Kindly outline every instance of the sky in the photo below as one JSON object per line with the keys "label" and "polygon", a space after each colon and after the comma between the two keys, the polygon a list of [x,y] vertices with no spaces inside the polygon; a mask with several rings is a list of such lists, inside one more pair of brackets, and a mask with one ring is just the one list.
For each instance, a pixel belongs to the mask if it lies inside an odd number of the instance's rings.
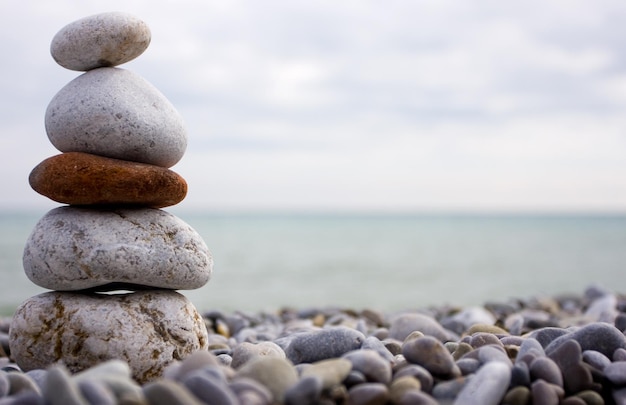
{"label": "sky", "polygon": [[352,212],[475,211],[626,212],[626,4],[622,0],[426,1],[177,0],[94,0],[3,0],[0,4],[0,158],[5,168],[0,180],[0,209],[43,209],[60,205],[34,192],[28,184],[28,173],[43,159],[59,153],[49,142],[44,129],[44,111],[55,93],[80,73],[61,68],[50,56],[49,45],[56,32],[72,21],[100,12],[125,11],[143,19],[152,31],[152,42],[144,54],[121,67],[141,75],[161,91],[181,113],[187,125],[189,141],[185,156],[172,169],[188,180],[189,195],[176,209],[223,211],[348,211]]}

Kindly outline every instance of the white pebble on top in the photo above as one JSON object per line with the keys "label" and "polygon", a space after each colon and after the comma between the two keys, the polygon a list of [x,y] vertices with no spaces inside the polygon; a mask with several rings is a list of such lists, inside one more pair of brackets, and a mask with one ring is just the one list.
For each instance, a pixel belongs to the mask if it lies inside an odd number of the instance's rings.
{"label": "white pebble on top", "polygon": [[150,44],[151,36],[150,30],[146,23],[130,14],[119,12],[107,12],[86,17],[69,24],[62,28],[53,38],[50,49],[53,59],[61,66],[71,70],[80,71],[86,71],[96,68],[117,66],[132,60],[142,54]]}

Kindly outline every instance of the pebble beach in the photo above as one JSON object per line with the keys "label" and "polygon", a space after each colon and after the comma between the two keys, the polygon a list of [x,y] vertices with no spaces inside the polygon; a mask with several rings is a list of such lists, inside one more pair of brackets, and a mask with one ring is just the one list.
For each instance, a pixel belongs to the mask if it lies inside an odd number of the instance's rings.
{"label": "pebble beach", "polygon": [[132,378],[130,368],[124,361],[111,359],[76,373],[70,373],[61,362],[47,368],[24,371],[12,360],[8,336],[12,318],[2,319],[0,338],[2,344],[0,380],[0,404],[340,404],[626,404],[626,295],[592,285],[584,291],[574,294],[520,298],[473,307],[438,306],[386,313],[374,309],[316,308],[282,309],[273,313],[201,311],[208,335],[208,349],[195,351],[183,359],[177,359],[166,365],[161,377],[140,383]]}

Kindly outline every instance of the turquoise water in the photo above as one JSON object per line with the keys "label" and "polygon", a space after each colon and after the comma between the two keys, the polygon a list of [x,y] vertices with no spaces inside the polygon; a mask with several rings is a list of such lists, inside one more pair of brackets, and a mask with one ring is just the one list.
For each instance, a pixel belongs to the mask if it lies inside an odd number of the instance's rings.
{"label": "turquoise water", "polygon": [[[281,307],[335,306],[389,310],[447,304],[460,305],[478,305],[488,301],[548,294],[579,292],[592,283],[602,285],[616,292],[626,292],[626,216],[541,216],[519,215],[502,216],[474,215],[354,216],[344,215],[226,215],[175,212],[201,234],[214,255],[215,266],[213,278],[203,289],[182,292],[201,310],[214,309],[256,311],[277,309]],[[0,273],[4,281],[0,285],[0,307],[8,311],[30,296],[45,291],[29,282],[21,269],[21,255],[25,241],[36,222],[45,212],[33,214],[0,214]]]}

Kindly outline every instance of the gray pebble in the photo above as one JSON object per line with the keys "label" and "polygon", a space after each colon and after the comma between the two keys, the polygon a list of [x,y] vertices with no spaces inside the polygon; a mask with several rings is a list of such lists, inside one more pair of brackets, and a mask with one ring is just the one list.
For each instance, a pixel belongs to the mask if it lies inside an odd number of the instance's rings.
{"label": "gray pebble", "polygon": [[348,405],[383,405],[387,404],[390,398],[389,391],[386,385],[381,383],[365,383],[352,387],[348,392]]}
{"label": "gray pebble", "polygon": [[365,375],[363,373],[359,371],[351,370],[344,380],[343,379],[343,384],[348,388],[365,383],[367,383],[367,379]]}
{"label": "gray pebble", "polygon": [[31,391],[27,392],[23,392],[19,394],[10,397],[0,398],[0,405],[46,405],[45,399],[41,395]]}
{"label": "gray pebble", "polygon": [[531,378],[532,380],[541,379],[549,383],[557,385],[563,388],[563,378],[562,373],[557,364],[551,359],[547,357],[539,357],[532,362],[529,369]]}
{"label": "gray pebble", "polygon": [[561,345],[568,340],[574,340],[578,342],[582,350],[595,350],[600,352],[610,358],[616,349],[621,348],[626,348],[626,338],[623,333],[612,325],[600,322],[597,322],[586,325],[575,331],[555,339],[545,348],[546,353],[549,355]]}
{"label": "gray pebble", "polygon": [[204,369],[205,368],[218,366],[218,361],[214,355],[209,352],[205,350],[199,350],[192,353],[181,362],[179,364],[181,365],[177,368],[177,372],[172,378],[182,381],[186,375],[198,370]]}
{"label": "gray pebble", "polygon": [[584,362],[601,371],[607,366],[611,364],[611,360],[606,356],[598,351],[592,350],[587,350],[582,353],[582,357]]}
{"label": "gray pebble", "polygon": [[318,376],[310,375],[300,379],[297,383],[287,389],[285,393],[284,400],[285,404],[290,405],[314,405],[319,403],[322,391],[322,380]]}
{"label": "gray pebble", "polygon": [[274,402],[283,402],[285,391],[299,380],[293,365],[288,360],[274,357],[258,357],[245,364],[237,371],[236,376],[254,379],[266,387],[272,394]]}
{"label": "gray pebble", "polygon": [[50,51],[53,58],[58,64],[68,69],[78,71],[85,71],[100,67],[116,66],[128,62],[143,53],[150,43],[151,35],[149,28],[144,22],[133,16],[126,13],[114,12],[107,12],[83,18],[67,25],[60,30],[54,37],[51,44]]}
{"label": "gray pebble", "polygon": [[514,365],[511,370],[511,379],[510,384],[512,387],[519,386],[530,386],[531,380],[529,368],[528,364],[524,362],[519,362]]}
{"label": "gray pebble", "polygon": [[456,405],[498,405],[503,398],[509,385],[511,374],[511,368],[500,362],[489,362],[482,366],[463,388],[460,392],[454,403]]}
{"label": "gray pebble", "polygon": [[10,391],[10,384],[9,379],[6,372],[2,371],[0,371],[0,398],[4,397],[8,395]]}
{"label": "gray pebble", "polygon": [[534,331],[530,333],[529,338],[535,339],[540,343],[543,348],[545,348],[553,341],[561,337],[570,333],[570,331],[561,328],[553,327],[546,327]]}
{"label": "gray pebble", "polygon": [[436,320],[426,315],[415,313],[406,313],[398,316],[392,319],[389,331],[389,337],[403,342],[413,331],[420,331],[425,335],[434,337],[443,342],[449,340],[450,335]]}
{"label": "gray pebble", "polygon": [[236,395],[231,390],[226,383],[226,381],[218,378],[211,378],[208,374],[204,373],[200,370],[189,373],[181,380],[183,385],[193,394],[205,404],[216,405],[237,405],[239,402]]}
{"label": "gray pebble", "polygon": [[480,346],[475,352],[477,353],[478,359],[481,363],[485,363],[494,361],[498,361],[512,368],[512,363],[502,346],[488,344],[490,345]]}
{"label": "gray pebble", "polygon": [[520,346],[515,362],[519,362],[526,353],[532,352],[538,355],[534,357],[541,356],[545,356],[545,352],[543,347],[539,341],[533,338],[526,338]]}
{"label": "gray pebble", "polygon": [[605,377],[609,379],[613,384],[618,385],[626,385],[626,361],[617,361],[611,363],[604,369],[604,373]]}
{"label": "gray pebble", "polygon": [[450,380],[443,381],[435,385],[432,391],[432,396],[441,402],[446,402],[454,400],[469,381],[471,377],[461,377]]}
{"label": "gray pebble", "polygon": [[375,350],[361,349],[346,353],[342,357],[348,360],[352,363],[352,369],[360,372],[364,374],[368,382],[378,382],[386,384],[391,383],[392,371],[390,362],[381,357]]}
{"label": "gray pebble", "polygon": [[272,394],[267,388],[255,380],[248,378],[238,377],[240,378],[235,379],[229,383],[229,387],[233,391],[240,401],[241,404],[250,405],[268,405],[272,400]]}
{"label": "gray pebble", "polygon": [[47,370],[43,369],[35,369],[33,370],[27,371],[25,374],[35,382],[40,389],[43,389],[43,385],[44,386],[47,373]]}
{"label": "gray pebble", "polygon": [[329,389],[340,384],[348,375],[352,369],[352,364],[348,359],[340,358],[333,358],[329,359],[323,360],[308,365],[302,369],[300,377],[303,378],[313,376],[320,380],[324,389]]}
{"label": "gray pebble", "polygon": [[187,388],[171,380],[162,379],[148,384],[143,387],[143,392],[150,405],[203,405]]}
{"label": "gray pebble", "polygon": [[174,165],[183,157],[187,144],[187,135],[183,120],[171,103],[151,84],[137,74],[127,70],[116,68],[102,67],[87,72],[77,77],[61,89],[50,102],[45,113],[45,127],[50,142],[61,152],[82,152],[130,161],[145,163],[168,168]]}
{"label": "gray pebble", "polygon": [[431,392],[434,383],[432,375],[423,367],[418,365],[412,364],[408,364],[400,369],[395,373],[393,377],[394,379],[399,378],[405,376],[412,376],[420,381],[421,389],[427,393]]}
{"label": "gray pebble", "polygon": [[403,354],[407,361],[420,365],[427,369],[432,374],[438,376],[459,376],[460,372],[457,367],[452,356],[440,341],[434,337],[430,336],[423,337],[407,341],[403,345]]}
{"label": "gray pebble", "polygon": [[269,356],[282,358],[286,357],[284,350],[279,346],[273,342],[263,341],[264,342],[255,343],[243,342],[236,345],[233,349],[231,366],[236,369],[240,367],[253,358],[261,356]]}
{"label": "gray pebble", "polygon": [[462,358],[456,362],[456,363],[460,370],[462,375],[465,376],[475,373],[481,365],[481,363],[479,360],[471,358]]}
{"label": "gray pebble", "polygon": [[360,332],[346,327],[332,327],[316,331],[298,334],[294,336],[285,351],[287,358],[295,364],[306,362],[313,362],[330,358],[338,357],[347,352],[360,348],[366,337]]}
{"label": "gray pebble", "polygon": [[7,373],[6,376],[9,382],[10,387],[9,394],[10,396],[19,394],[25,392],[33,392],[41,396],[41,390],[38,386],[30,377],[25,374],[19,373]]}
{"label": "gray pebble", "polygon": [[619,348],[615,350],[612,356],[612,360],[615,361],[626,361],[626,349],[620,348]]}
{"label": "gray pebble", "polygon": [[533,401],[533,405],[559,405],[560,399],[557,392],[552,385],[547,382],[543,380],[538,380],[533,382],[531,386],[531,390]]}
{"label": "gray pebble", "polygon": [[61,366],[52,366],[48,371],[42,393],[50,405],[88,405],[87,401],[82,395],[75,380],[71,379],[68,370]]}
{"label": "gray pebble", "polygon": [[579,392],[584,390],[593,388],[594,384],[591,372],[588,366],[585,365],[582,360],[582,353],[580,344],[575,340],[569,340],[562,343],[552,351],[549,357],[559,366],[563,376],[563,386],[567,392]]}
{"label": "gray pebble", "polygon": [[394,356],[381,341],[377,338],[373,336],[368,336],[364,341],[361,347],[362,350],[367,350],[367,349],[376,351],[382,358],[390,362],[393,362]]}
{"label": "gray pebble", "polygon": [[77,383],[80,392],[90,405],[116,405],[117,401],[115,396],[105,384],[101,382],[90,380],[82,380]]}

